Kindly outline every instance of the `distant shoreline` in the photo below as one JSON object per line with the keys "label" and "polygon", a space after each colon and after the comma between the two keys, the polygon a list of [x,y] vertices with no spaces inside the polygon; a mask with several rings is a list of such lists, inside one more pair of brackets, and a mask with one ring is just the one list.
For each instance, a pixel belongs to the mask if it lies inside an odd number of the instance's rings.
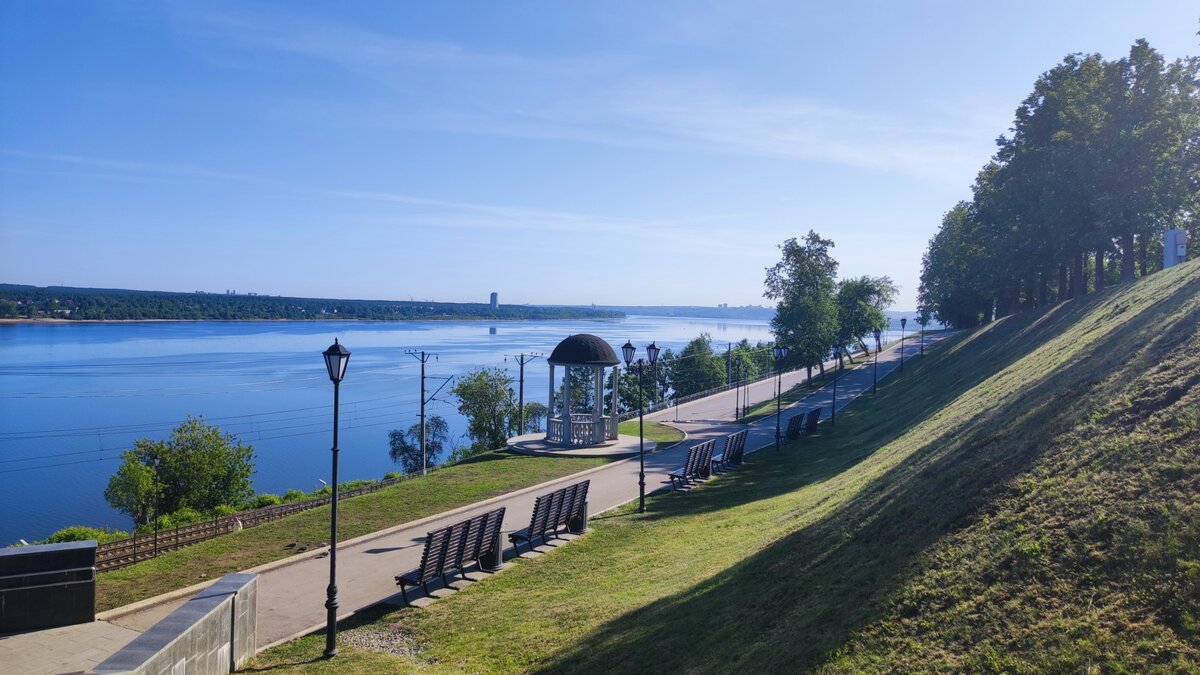
{"label": "distant shoreline", "polygon": [[179,323],[311,323],[350,322],[399,323],[425,321],[467,321],[479,323],[504,323],[528,321],[611,321],[622,320],[628,317],[566,317],[544,318],[509,318],[501,319],[446,316],[448,317],[427,317],[396,319],[374,319],[350,318],[304,319],[251,318],[231,319],[72,319],[50,318],[0,318],[0,325],[23,325],[46,324],[60,325],[83,324]]}

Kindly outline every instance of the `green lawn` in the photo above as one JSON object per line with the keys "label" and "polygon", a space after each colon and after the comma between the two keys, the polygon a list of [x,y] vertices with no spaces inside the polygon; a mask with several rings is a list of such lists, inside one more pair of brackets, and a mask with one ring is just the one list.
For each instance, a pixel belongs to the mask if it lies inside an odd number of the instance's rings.
{"label": "green lawn", "polygon": [[656,494],[644,516],[624,507],[594,519],[586,537],[420,609],[376,610],[342,633],[342,656],[322,662],[320,636],[303,638],[258,656],[254,670],[342,672],[794,672],[808,670],[855,673],[930,670],[953,672],[1197,672],[1200,660],[1200,386],[1200,261],[1086,299],[1003,320],[949,341],[880,385],[879,393],[845,410],[838,426],[774,452],[748,455],[746,467],[688,493]]}
{"label": "green lawn", "polygon": [[[403,482],[380,491],[342,501],[339,510],[339,538],[343,541],[604,464],[608,460],[521,456],[502,452],[490,452],[419,478]],[[330,513],[327,506],[269,523],[226,535],[122,569],[97,575],[97,610],[102,611],[283,558],[328,544]]]}
{"label": "green lawn", "polygon": [[[833,371],[828,371],[826,380],[821,380],[818,374],[814,373],[814,378],[811,384],[806,382],[794,385],[781,395],[779,405],[784,407],[803,399],[824,386],[833,382]],[[736,423],[748,424],[757,421],[762,418],[775,415],[777,410],[777,403],[773,397],[756,405],[744,416],[738,419]],[[861,361],[853,364],[847,361],[842,372],[837,377],[842,377],[851,370],[862,365]]]}
{"label": "green lawn", "polygon": [[[644,433],[647,440],[656,441],[659,445],[659,449],[663,449],[681,441],[685,438],[685,433],[675,428],[658,422],[644,421]],[[639,432],[639,423],[636,418],[619,423],[618,430],[620,434],[625,435],[637,436]]]}

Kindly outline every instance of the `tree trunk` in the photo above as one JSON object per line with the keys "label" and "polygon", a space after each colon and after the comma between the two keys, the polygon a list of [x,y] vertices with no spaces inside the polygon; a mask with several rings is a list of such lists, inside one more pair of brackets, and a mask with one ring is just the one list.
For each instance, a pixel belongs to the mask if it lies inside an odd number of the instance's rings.
{"label": "tree trunk", "polygon": [[1094,259],[1095,267],[1095,280],[1094,285],[1096,291],[1102,291],[1104,288],[1104,278],[1105,268],[1104,264],[1105,258],[1103,250],[1097,249]]}
{"label": "tree trunk", "polygon": [[1147,240],[1148,236],[1146,233],[1138,234],[1138,254],[1140,265],[1140,275],[1144,277],[1149,273],[1148,264],[1148,245]]}
{"label": "tree trunk", "polygon": [[1075,257],[1072,278],[1072,297],[1076,298],[1084,296],[1087,292],[1087,281],[1084,272],[1085,268],[1086,252],[1080,251]]}
{"label": "tree trunk", "polygon": [[820,376],[824,382],[826,376],[823,365],[823,360],[817,363],[818,367]]}
{"label": "tree trunk", "polygon": [[1037,296],[1037,302],[1038,306],[1045,306],[1047,302],[1048,292],[1048,279],[1045,271],[1039,272],[1039,284]]}
{"label": "tree trunk", "polygon": [[1134,238],[1132,230],[1121,233],[1120,242],[1120,246],[1122,251],[1121,268],[1121,282],[1129,282],[1134,280],[1135,275]]}
{"label": "tree trunk", "polygon": [[1063,264],[1059,264],[1058,269],[1058,283],[1055,296],[1055,302],[1061,302],[1067,299],[1066,290],[1068,286],[1067,267]]}

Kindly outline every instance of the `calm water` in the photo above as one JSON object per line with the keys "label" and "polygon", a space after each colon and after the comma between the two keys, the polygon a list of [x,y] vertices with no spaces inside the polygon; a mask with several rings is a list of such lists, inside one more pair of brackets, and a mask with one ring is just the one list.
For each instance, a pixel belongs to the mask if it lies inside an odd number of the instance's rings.
{"label": "calm water", "polygon": [[[588,331],[607,339],[617,350],[629,338],[640,348],[651,341],[676,350],[703,331],[711,334],[718,352],[725,342],[770,340],[766,322],[646,317],[614,321],[481,322],[163,323],[34,325],[0,325],[0,352],[6,355],[0,374],[0,545],[43,537],[70,523],[130,529],[130,519],[108,507],[102,495],[109,476],[119,464],[121,451],[141,437],[160,439],[189,414],[201,416],[256,448],[255,489],[278,494],[289,488],[312,489],[329,479],[332,389],[320,354],[336,337],[353,352],[342,387],[340,479],[377,478],[395,468],[387,454],[387,431],[416,423],[419,404],[419,364],[405,350],[424,350],[438,355],[427,364],[428,387],[435,390],[442,379],[483,366],[506,367],[515,380],[518,370],[512,356],[521,352],[549,353],[566,335]],[[543,357],[526,366],[526,401],[547,402],[547,366]],[[427,409],[448,419],[454,437],[465,432],[465,421],[456,414],[453,397],[443,392]]]}

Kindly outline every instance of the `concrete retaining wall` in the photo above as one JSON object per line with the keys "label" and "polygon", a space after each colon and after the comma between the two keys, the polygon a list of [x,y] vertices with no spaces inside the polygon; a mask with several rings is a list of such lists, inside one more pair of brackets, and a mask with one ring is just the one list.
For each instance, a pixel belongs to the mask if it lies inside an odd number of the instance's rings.
{"label": "concrete retaining wall", "polygon": [[229,574],[218,580],[96,667],[94,672],[106,675],[121,673],[144,675],[202,675],[233,672],[255,654],[257,574]]}

